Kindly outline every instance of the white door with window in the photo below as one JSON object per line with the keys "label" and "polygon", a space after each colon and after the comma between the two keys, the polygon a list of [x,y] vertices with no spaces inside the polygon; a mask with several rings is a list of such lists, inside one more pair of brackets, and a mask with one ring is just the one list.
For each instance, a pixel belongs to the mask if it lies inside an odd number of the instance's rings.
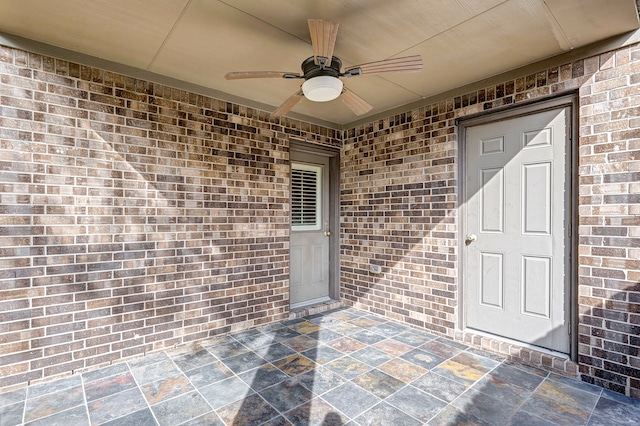
{"label": "white door with window", "polygon": [[329,196],[329,157],[291,151],[291,227],[290,250],[290,304],[292,308],[318,303],[329,300],[329,241],[330,229],[328,200]]}
{"label": "white door with window", "polygon": [[470,328],[568,354],[570,347],[569,325],[570,303],[569,243],[570,215],[569,201],[570,187],[570,108],[560,108],[496,122],[468,127],[466,131],[466,204],[465,267],[464,272],[466,325]]}

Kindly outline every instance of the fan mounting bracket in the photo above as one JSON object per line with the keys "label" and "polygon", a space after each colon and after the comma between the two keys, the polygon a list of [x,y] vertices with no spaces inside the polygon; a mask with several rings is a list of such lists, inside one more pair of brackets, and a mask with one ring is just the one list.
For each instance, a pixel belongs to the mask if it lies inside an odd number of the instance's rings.
{"label": "fan mounting bracket", "polygon": [[318,64],[316,64],[316,58],[312,56],[303,61],[301,67],[305,80],[320,76],[328,76],[337,77],[341,76],[340,70],[342,66],[342,62],[338,57],[333,56],[329,65],[327,66],[328,58],[318,57]]}
{"label": "fan mounting bracket", "polygon": [[322,68],[330,67],[331,65],[329,58],[321,56],[319,56],[315,58],[315,63]]}
{"label": "fan mounting bracket", "polygon": [[361,68],[358,67],[350,69],[344,71],[346,72],[340,74],[341,77],[349,77],[360,76],[362,75],[362,71]]}

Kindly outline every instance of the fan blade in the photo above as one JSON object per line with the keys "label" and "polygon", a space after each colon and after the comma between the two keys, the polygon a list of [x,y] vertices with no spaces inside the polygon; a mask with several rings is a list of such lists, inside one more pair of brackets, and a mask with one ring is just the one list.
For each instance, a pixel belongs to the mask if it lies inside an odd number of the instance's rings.
{"label": "fan blade", "polygon": [[304,96],[303,92],[299,89],[296,93],[291,96],[286,100],[274,111],[271,114],[272,117],[279,117],[285,114],[291,110]]}
{"label": "fan blade", "polygon": [[246,71],[244,72],[230,72],[225,75],[225,79],[230,80],[240,79],[263,78],[287,78],[300,77],[294,73],[283,72],[277,71]]}
{"label": "fan blade", "polygon": [[416,56],[411,56],[399,58],[395,58],[379,61],[358,65],[359,66],[349,67],[345,72],[345,74],[351,73],[352,75],[394,72],[421,71],[423,67],[423,62],[420,55],[414,55]]}
{"label": "fan blade", "polygon": [[331,64],[334,49],[336,41],[339,24],[334,22],[326,21],[319,19],[308,19],[308,22],[312,45],[316,64],[320,65],[321,62],[327,65]]}
{"label": "fan blade", "polygon": [[373,107],[369,104],[363,99],[349,89],[345,87],[343,92],[341,96],[342,101],[357,115],[362,115],[370,111]]}

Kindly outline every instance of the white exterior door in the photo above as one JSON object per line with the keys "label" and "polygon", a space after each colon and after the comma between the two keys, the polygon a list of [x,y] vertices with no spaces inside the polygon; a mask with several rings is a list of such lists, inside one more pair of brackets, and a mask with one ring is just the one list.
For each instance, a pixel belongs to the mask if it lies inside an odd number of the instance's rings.
{"label": "white exterior door", "polygon": [[329,237],[330,229],[328,200],[329,196],[329,158],[306,153],[292,152],[291,179],[291,227],[290,250],[290,302],[291,308],[322,302],[329,299]]}
{"label": "white exterior door", "polygon": [[570,351],[569,321],[570,307],[569,241],[570,217],[569,201],[570,187],[569,147],[570,135],[570,108],[561,108],[497,122],[468,127],[466,134],[466,198],[467,208],[465,246],[465,310],[467,327],[565,353]]}

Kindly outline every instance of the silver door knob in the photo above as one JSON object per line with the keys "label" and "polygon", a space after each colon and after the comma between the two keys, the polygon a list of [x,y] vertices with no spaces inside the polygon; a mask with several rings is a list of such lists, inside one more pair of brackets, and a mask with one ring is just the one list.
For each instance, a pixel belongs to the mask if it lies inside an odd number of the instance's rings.
{"label": "silver door knob", "polygon": [[466,245],[470,245],[472,243],[477,240],[477,236],[474,234],[470,234],[472,235],[467,235],[465,239],[465,243]]}

